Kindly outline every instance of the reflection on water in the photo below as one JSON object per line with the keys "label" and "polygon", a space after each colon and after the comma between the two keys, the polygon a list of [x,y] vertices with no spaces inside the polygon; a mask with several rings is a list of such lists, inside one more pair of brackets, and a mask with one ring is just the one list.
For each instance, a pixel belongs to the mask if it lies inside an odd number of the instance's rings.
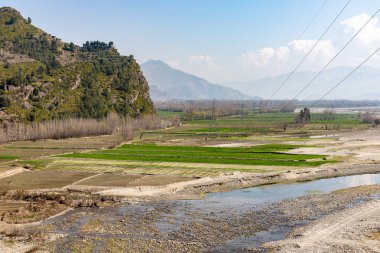
{"label": "reflection on water", "polygon": [[379,174],[365,174],[365,175],[349,177],[341,179],[343,182],[341,183],[345,185],[348,187],[353,187],[361,185],[367,185],[376,184],[380,183],[379,180],[380,177]]}

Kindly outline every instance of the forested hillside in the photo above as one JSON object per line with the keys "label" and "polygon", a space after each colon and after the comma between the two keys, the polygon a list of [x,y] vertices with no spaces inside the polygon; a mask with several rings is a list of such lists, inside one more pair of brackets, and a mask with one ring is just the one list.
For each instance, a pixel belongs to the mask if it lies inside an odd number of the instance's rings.
{"label": "forested hillside", "polygon": [[114,47],[112,42],[87,41],[82,46],[66,43],[32,25],[32,19],[22,17],[19,12],[11,8],[0,8],[0,120],[13,120],[36,121],[70,117],[95,118],[103,118],[113,111],[122,116],[128,115],[135,116],[154,112],[153,104],[149,96],[149,86],[142,73],[139,65],[132,56],[121,56]]}

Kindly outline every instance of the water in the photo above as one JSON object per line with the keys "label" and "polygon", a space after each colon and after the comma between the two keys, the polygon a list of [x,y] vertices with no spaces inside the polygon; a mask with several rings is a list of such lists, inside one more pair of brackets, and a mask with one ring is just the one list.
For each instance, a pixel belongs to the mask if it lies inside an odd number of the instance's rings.
{"label": "water", "polygon": [[[362,175],[358,175],[316,180],[307,182],[287,184],[277,184],[250,188],[219,193],[209,193],[204,200],[185,201],[195,209],[202,210],[205,212],[215,211],[216,210],[228,213],[232,210],[240,210],[258,208],[270,203],[279,202],[286,199],[291,199],[310,194],[321,194],[348,188],[367,185],[380,184],[380,174],[366,174]],[[259,248],[263,243],[275,240],[280,240],[286,237],[287,234],[292,231],[293,227],[288,225],[283,224],[282,226],[274,226],[266,230],[249,237],[238,237],[227,241],[221,245],[207,251],[212,253],[229,252],[240,252],[241,249],[248,248]],[[296,226],[301,226],[306,224],[311,221],[303,220]],[[380,198],[380,196],[374,196],[374,198]]]}
{"label": "water", "polygon": [[362,175],[357,175],[333,178],[323,179],[312,181],[299,183],[285,184],[276,184],[236,190],[228,192],[214,193],[207,194],[206,198],[202,200],[197,200],[185,201],[194,205],[199,205],[210,208],[214,207],[227,208],[235,208],[238,206],[250,205],[259,206],[268,203],[278,202],[282,200],[300,197],[309,194],[317,194],[328,193],[337,190],[358,186],[377,184],[380,184],[380,174],[364,174]]}
{"label": "water", "polygon": [[[87,232],[86,236],[100,238],[155,238],[157,234],[149,232],[149,226],[144,229],[138,229],[140,222],[147,222],[146,217],[157,215],[157,220],[153,219],[156,227],[162,234],[164,238],[170,237],[169,233],[179,233],[182,226],[191,227],[193,221],[201,224],[210,217],[217,218],[216,221],[221,220],[231,222],[233,226],[236,218],[264,207],[269,204],[279,202],[286,199],[291,199],[310,194],[321,194],[357,186],[380,184],[380,174],[367,174],[316,180],[307,182],[287,184],[276,184],[218,193],[207,194],[203,200],[162,201],[155,203],[144,203],[99,209],[87,208],[79,208],[45,222],[47,224],[55,224],[55,229],[52,233],[71,235],[61,243],[57,243],[56,247],[57,251],[65,252],[63,245],[76,238],[81,238],[83,234],[82,228],[90,219],[98,219],[111,225],[110,227],[120,224],[120,220],[129,223],[122,224],[130,228],[137,227],[136,233],[124,233],[122,228],[118,234],[113,231]],[[259,248],[264,242],[283,239],[295,227],[304,225],[320,217],[314,217],[288,222],[288,220],[271,223],[271,215],[277,215],[275,209],[271,210],[268,220],[263,219],[262,225],[265,225],[260,232],[249,234],[245,237],[240,236],[226,241],[214,248],[208,250],[207,252],[239,252],[245,248]],[[85,212],[84,216],[78,215],[74,222],[70,222],[70,218],[81,212]],[[102,241],[95,241],[99,250],[104,246]],[[380,193],[373,198],[380,199]]]}

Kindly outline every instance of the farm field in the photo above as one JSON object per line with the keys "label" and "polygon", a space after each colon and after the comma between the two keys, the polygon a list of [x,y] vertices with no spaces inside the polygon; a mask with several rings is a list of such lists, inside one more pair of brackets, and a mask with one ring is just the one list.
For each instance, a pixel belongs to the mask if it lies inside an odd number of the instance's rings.
{"label": "farm field", "polygon": [[83,181],[78,184],[81,185],[98,186],[121,187],[146,186],[157,186],[186,181],[195,179],[191,177],[160,176],[144,175],[139,174],[137,175],[130,174],[108,173],[104,173]]}
{"label": "farm field", "polygon": [[[159,115],[164,119],[176,116],[182,117],[182,123],[179,127],[157,130],[136,132],[133,141],[122,145],[122,136],[118,133],[111,135],[55,140],[23,141],[13,142],[0,146],[0,162],[3,173],[18,167],[23,167],[28,169],[22,173],[16,171],[1,179],[0,183],[1,189],[26,190],[33,190],[53,188],[61,188],[79,181],[82,186],[124,187],[162,185],[204,177],[217,177],[225,173],[237,172],[254,173],[266,173],[314,167],[340,161],[342,157],[329,156],[322,153],[297,153],[298,149],[306,150],[329,145],[334,141],[333,133],[367,128],[368,124],[363,123],[355,114],[337,114],[327,120],[324,114],[313,114],[313,119],[310,123],[302,125],[292,125],[296,113],[258,113],[249,109],[246,114],[234,117],[221,117],[214,120],[206,119],[202,120],[185,118],[183,112],[159,111]],[[323,136],[316,140],[312,136]],[[284,132],[284,124],[288,125]]]}
{"label": "farm field", "polygon": [[[241,172],[264,173],[299,168],[314,167],[330,163],[336,163],[339,159],[322,154],[298,154],[294,151],[300,148],[309,148],[311,141],[315,144],[315,140],[310,136],[321,135],[341,131],[365,128],[369,125],[362,123],[354,114],[343,114],[335,115],[334,120],[322,120],[323,115],[313,115],[313,121],[301,127],[290,124],[295,117],[295,113],[255,113],[251,110],[247,115],[236,117],[226,117],[215,120],[192,120],[184,119],[181,126],[164,130],[146,131],[135,134],[135,140],[128,144],[119,145],[123,141],[119,134],[91,137],[60,140],[24,141],[9,143],[0,147],[2,170],[10,169],[14,166],[26,167],[38,172],[37,174],[25,172],[0,180],[0,185],[6,189],[25,189],[25,185],[28,180],[34,181],[27,188],[32,189],[61,188],[76,181],[84,179],[81,184],[87,185],[115,187],[125,187],[141,185],[164,185],[169,183],[203,177],[215,177],[228,172]],[[35,181],[32,177],[38,177],[38,173],[54,174],[53,178],[46,181],[39,179]],[[159,112],[162,118],[183,115],[179,112],[167,112]],[[319,139],[322,146],[335,139],[327,136]],[[289,126],[284,133],[282,122],[289,122]],[[148,180],[147,175],[154,175],[157,177]],[[86,180],[84,178],[98,174],[99,175]],[[135,178],[144,176],[144,180]]]}
{"label": "farm field", "polygon": [[261,165],[284,166],[316,166],[331,162],[326,160],[326,156],[320,155],[308,155],[304,154],[300,155],[281,153],[280,150],[287,150],[295,148],[299,146],[283,145],[264,145],[248,148],[243,147],[235,148],[225,148],[177,146],[140,145],[139,145],[124,145],[113,150],[105,150],[92,152],[68,154],[62,155],[59,157],[92,159],[113,160],[142,161],[147,162],[166,162],[189,163],[233,164],[236,165]]}
{"label": "farm field", "polygon": [[60,188],[73,183],[80,180],[95,174],[88,172],[79,172],[57,171],[27,171],[8,177],[0,179],[0,187],[3,191],[7,190],[20,190],[41,189]]}

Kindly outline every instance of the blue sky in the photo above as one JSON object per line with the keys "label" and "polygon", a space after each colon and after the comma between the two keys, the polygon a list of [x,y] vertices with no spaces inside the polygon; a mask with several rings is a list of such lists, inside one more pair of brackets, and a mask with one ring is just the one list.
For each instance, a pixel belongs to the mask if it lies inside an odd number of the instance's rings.
{"label": "blue sky", "polygon": [[[250,80],[265,77],[277,63],[275,57],[279,49],[294,50],[287,44],[296,39],[325,0],[122,0],[68,0],[64,1],[52,0],[1,0],[0,5],[15,7],[26,17],[31,17],[35,25],[52,34],[56,35],[65,41],[72,41],[79,45],[88,40],[114,41],[120,53],[126,55],[133,54],[141,64],[151,58],[162,60],[179,69],[202,76],[214,82],[226,83],[224,82]],[[371,15],[380,5],[380,0],[353,0],[338,21],[324,39],[331,42],[334,48],[320,49],[328,58],[338,46],[343,33],[348,34],[347,29],[341,22],[362,14]],[[303,39],[312,41],[318,38],[325,28],[348,0],[328,0],[327,4],[313,25]],[[313,62],[305,65],[305,69],[317,69],[325,59],[321,56],[316,55]],[[273,48],[272,57],[268,62],[266,52],[259,51],[266,48]],[[289,68],[280,68],[278,74],[291,70],[292,63],[289,59]],[[296,62],[299,56],[297,52],[290,59]],[[360,58],[360,55],[351,56],[354,64],[354,58]],[[350,65],[345,57],[341,61]],[[378,24],[372,26],[377,28]]]}

